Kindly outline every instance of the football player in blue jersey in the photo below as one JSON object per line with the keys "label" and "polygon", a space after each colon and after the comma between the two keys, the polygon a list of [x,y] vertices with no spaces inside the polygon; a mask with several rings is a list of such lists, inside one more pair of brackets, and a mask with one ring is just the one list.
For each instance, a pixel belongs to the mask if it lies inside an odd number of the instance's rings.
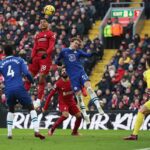
{"label": "football player in blue jersey", "polygon": [[34,109],[31,98],[26,90],[25,91],[23,80],[22,81],[23,74],[27,77],[30,82],[33,83],[33,79],[30,73],[28,72],[27,67],[24,60],[22,58],[13,56],[13,50],[11,46],[7,45],[4,48],[4,52],[6,56],[0,63],[0,74],[2,74],[4,78],[5,92],[6,97],[9,111],[7,115],[7,123],[8,135],[8,139],[12,139],[12,131],[14,112],[14,108],[17,102],[17,101],[25,107],[30,111],[31,119],[33,123],[35,133],[34,136],[41,139],[45,139],[45,136],[41,135],[39,132],[39,128],[37,114],[35,110]]}
{"label": "football player in blue jersey", "polygon": [[61,65],[61,61],[62,59],[66,68],[67,73],[71,81],[72,87],[75,93],[78,103],[80,107],[85,120],[89,123],[89,118],[86,112],[85,104],[84,104],[81,92],[81,88],[84,86],[87,90],[88,94],[89,94],[91,99],[96,106],[100,114],[104,114],[104,112],[101,107],[100,104],[99,100],[96,94],[93,90],[91,86],[90,80],[85,72],[80,60],[81,57],[90,57],[95,53],[87,53],[80,49],[79,50],[82,41],[78,38],[73,38],[70,44],[70,47],[68,48],[63,48],[59,55],[57,61],[56,59],[56,64]]}

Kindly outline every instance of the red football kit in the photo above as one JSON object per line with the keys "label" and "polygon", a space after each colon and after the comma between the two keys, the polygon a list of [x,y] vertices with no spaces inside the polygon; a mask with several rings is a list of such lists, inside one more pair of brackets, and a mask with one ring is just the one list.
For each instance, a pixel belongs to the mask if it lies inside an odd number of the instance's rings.
{"label": "red football kit", "polygon": [[46,111],[53,95],[57,92],[58,92],[58,96],[59,110],[62,112],[66,111],[70,113],[72,115],[74,115],[78,113],[79,112],[80,112],[79,108],[78,108],[74,99],[74,97],[73,92],[71,88],[71,84],[69,79],[65,81],[61,78],[55,83],[54,88],[50,93],[48,96],[48,97],[44,106],[44,108]]}
{"label": "red football kit", "polygon": [[[49,72],[49,71],[51,64],[51,55],[53,51],[55,43],[55,35],[52,31],[48,30],[46,31],[42,31],[38,33],[35,37],[34,46],[32,50],[32,55],[31,53],[32,60],[32,64],[29,64],[29,70],[35,75],[39,72],[44,74],[48,74]],[[42,58],[43,54],[47,54],[47,57],[46,58]]]}

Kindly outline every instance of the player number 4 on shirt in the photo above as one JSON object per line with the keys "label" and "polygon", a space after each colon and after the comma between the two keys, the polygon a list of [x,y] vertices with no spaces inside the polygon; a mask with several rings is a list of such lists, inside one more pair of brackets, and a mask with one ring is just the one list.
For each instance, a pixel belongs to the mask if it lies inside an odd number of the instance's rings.
{"label": "player number 4 on shirt", "polygon": [[8,66],[7,76],[15,77],[14,76],[14,70],[13,70],[11,65]]}

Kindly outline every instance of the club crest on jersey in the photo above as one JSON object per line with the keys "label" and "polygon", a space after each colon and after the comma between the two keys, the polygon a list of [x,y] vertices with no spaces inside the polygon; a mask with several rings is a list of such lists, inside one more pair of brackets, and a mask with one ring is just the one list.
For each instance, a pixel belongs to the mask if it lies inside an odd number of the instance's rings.
{"label": "club crest on jersey", "polygon": [[76,56],[73,54],[69,54],[68,57],[69,57],[69,61],[72,62],[76,61]]}
{"label": "club crest on jersey", "polygon": [[75,92],[78,88],[76,87],[74,87]]}

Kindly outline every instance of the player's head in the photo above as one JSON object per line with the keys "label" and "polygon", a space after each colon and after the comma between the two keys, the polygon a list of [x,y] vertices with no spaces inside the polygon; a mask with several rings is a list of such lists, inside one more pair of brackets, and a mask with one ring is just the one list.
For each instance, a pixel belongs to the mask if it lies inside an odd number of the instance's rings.
{"label": "player's head", "polygon": [[82,41],[81,40],[80,38],[75,38],[77,37],[71,39],[70,47],[75,50],[78,49],[79,49],[80,46]]}
{"label": "player's head", "polygon": [[67,71],[66,73],[66,68],[64,66],[61,70],[61,77],[65,79],[68,78]]}
{"label": "player's head", "polygon": [[42,30],[47,30],[49,25],[47,20],[44,18],[40,20],[40,23],[39,28]]}
{"label": "player's head", "polygon": [[8,45],[5,45],[4,48],[4,52],[6,56],[8,56],[13,55],[13,51],[12,46]]}

